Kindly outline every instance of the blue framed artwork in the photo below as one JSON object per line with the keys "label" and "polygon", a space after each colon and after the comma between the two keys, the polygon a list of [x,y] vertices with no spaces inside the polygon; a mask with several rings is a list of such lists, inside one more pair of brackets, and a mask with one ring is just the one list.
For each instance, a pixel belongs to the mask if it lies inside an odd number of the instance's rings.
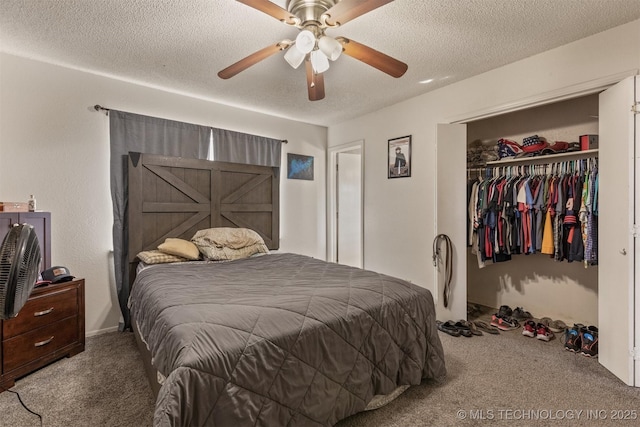
{"label": "blue framed artwork", "polygon": [[287,154],[287,179],[314,180],[314,157],[310,156],[288,153]]}

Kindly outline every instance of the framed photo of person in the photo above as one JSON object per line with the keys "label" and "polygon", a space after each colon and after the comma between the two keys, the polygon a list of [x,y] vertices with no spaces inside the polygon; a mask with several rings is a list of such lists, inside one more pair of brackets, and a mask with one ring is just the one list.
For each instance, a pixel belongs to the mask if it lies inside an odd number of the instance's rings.
{"label": "framed photo of person", "polygon": [[411,177],[411,135],[388,140],[388,178]]}

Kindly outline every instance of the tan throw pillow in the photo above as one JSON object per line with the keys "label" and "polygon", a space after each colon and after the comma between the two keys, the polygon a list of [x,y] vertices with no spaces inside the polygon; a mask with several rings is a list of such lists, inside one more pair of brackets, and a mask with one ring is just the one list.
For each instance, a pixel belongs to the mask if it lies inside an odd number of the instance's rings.
{"label": "tan throw pillow", "polygon": [[174,255],[191,260],[195,260],[199,259],[200,255],[198,247],[193,243],[189,241],[183,239],[175,238],[167,238],[164,243],[163,243],[158,246],[158,250],[168,254]]}
{"label": "tan throw pillow", "polygon": [[158,250],[150,250],[148,251],[143,251],[137,254],[138,259],[147,264],[154,264],[167,263],[180,262],[189,261],[185,258],[165,253]]}
{"label": "tan throw pillow", "polygon": [[260,235],[256,232],[252,230],[244,228],[238,228],[218,227],[198,231],[191,240],[199,249],[202,254],[208,259],[213,260],[230,260],[246,258],[257,253],[268,253],[269,251]]}

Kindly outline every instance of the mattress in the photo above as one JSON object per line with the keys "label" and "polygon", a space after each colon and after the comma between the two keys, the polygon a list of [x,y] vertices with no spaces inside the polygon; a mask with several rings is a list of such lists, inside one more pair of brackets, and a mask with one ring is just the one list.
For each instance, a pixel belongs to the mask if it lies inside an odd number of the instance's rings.
{"label": "mattress", "polygon": [[374,272],[327,262],[296,254],[274,254],[221,263],[161,264],[142,269],[136,279],[130,298],[130,309],[141,337],[152,356],[152,363],[164,379],[157,398],[154,420],[155,426],[198,425],[329,426],[346,417],[365,409],[376,395],[388,395],[400,387],[420,384],[424,380],[442,380],[446,373],[443,351],[437,333],[432,295],[428,290],[402,280]]}

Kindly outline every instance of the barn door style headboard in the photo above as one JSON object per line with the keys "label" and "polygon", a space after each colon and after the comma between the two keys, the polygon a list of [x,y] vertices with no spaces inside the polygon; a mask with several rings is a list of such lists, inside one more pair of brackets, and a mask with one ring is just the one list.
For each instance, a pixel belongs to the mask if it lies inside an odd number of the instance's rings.
{"label": "barn door style headboard", "polygon": [[252,229],[261,235],[269,249],[279,249],[279,183],[277,168],[260,166],[136,153],[129,153],[128,172],[128,256],[130,264],[136,261],[136,256],[140,251],[155,249],[169,236],[189,240],[200,229],[219,227],[239,227]]}

